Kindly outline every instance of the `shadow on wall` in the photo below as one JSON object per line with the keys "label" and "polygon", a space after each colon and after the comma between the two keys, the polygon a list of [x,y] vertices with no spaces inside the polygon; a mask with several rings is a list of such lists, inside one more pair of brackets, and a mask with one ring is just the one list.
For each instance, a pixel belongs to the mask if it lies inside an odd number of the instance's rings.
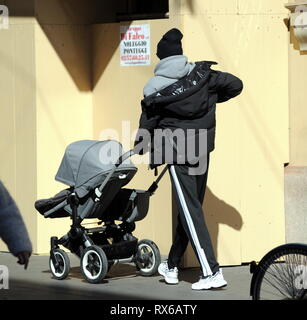
{"label": "shadow on wall", "polygon": [[186,2],[190,12],[191,13],[193,14],[194,12],[194,5],[193,0],[186,0]]}
{"label": "shadow on wall", "polygon": [[[90,7],[86,1],[80,0],[68,0],[64,1],[56,0],[38,0],[29,2],[23,5],[19,4],[16,0],[9,0],[5,3],[9,7],[10,16],[19,17],[35,17],[56,53],[79,90],[85,92],[92,91],[105,69],[120,43],[119,29],[116,37],[114,33],[106,34],[104,38],[105,44],[95,44],[96,39],[93,34],[95,30],[94,25],[98,24],[114,22],[116,19],[116,3],[98,1],[94,0]],[[97,45],[102,49],[101,52],[94,52]],[[99,59],[96,58],[99,54]]]}
{"label": "shadow on wall", "polygon": [[[41,23],[40,24],[49,41],[52,45],[67,71],[80,91],[92,91],[95,87],[104,71],[115,53],[120,43],[119,24],[118,25],[118,33],[114,36],[114,28],[111,23],[103,28],[96,28],[97,25],[79,26],[48,25]],[[127,22],[125,25],[129,25]]]}
{"label": "shadow on wall", "polygon": [[79,90],[80,91],[92,91],[91,66],[91,40],[90,27],[86,26],[75,26],[44,24],[37,20],[53,48],[62,62],[70,76]]}
{"label": "shadow on wall", "polygon": [[[117,27],[117,32],[114,37],[114,24],[105,24],[104,28],[100,28],[99,25],[93,25],[91,29],[92,42],[92,90],[94,89],[104,71],[108,65],[112,57],[120,44],[120,25],[118,22]],[[128,22],[123,23],[128,26],[132,23],[127,21]]]}
{"label": "shadow on wall", "polygon": [[[94,2],[91,10],[85,13],[85,17],[82,17],[82,7],[75,6],[71,1],[56,1],[49,3],[49,11],[57,12],[58,10],[62,11],[67,23],[63,25],[46,21],[46,14],[44,6],[37,6],[36,13],[37,20],[60,59],[76,85],[80,91],[92,91],[111,59],[120,43],[120,38],[119,31],[116,37],[112,32],[108,33],[107,30],[103,38],[104,44],[99,43],[100,38],[95,35],[95,23],[100,23],[109,22],[115,14],[115,8],[109,5],[105,9],[103,3],[98,4]],[[104,16],[98,16],[100,11]],[[96,50],[97,46],[101,51]],[[109,12],[109,18],[106,12]]]}
{"label": "shadow on wall", "polygon": [[233,207],[217,197],[213,193],[209,187],[207,187],[205,196],[205,200],[203,206],[203,210],[205,214],[205,220],[211,236],[212,243],[216,256],[218,256],[217,247],[218,242],[219,226],[220,224],[224,224],[236,230],[240,231],[243,225],[243,221],[241,216],[239,212]]}
{"label": "shadow on wall", "polygon": [[[236,230],[240,231],[243,225],[243,221],[242,217],[238,211],[233,207],[217,197],[218,196],[214,195],[210,188],[207,186],[203,205],[203,209],[205,221],[210,234],[213,248],[216,256],[218,256],[218,246],[219,226],[222,224],[226,225]],[[173,196],[172,198],[173,216],[173,239],[176,231],[177,223],[177,217],[178,213],[176,203]]]}

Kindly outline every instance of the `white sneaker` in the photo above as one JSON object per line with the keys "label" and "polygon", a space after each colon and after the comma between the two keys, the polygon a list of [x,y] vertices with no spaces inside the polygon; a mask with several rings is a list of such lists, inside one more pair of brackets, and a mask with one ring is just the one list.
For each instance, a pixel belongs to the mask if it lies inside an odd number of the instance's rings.
{"label": "white sneaker", "polygon": [[223,277],[221,269],[219,271],[212,275],[205,278],[200,278],[200,280],[192,285],[192,289],[195,290],[206,290],[214,288],[214,289],[219,288],[221,288],[227,286],[227,283]]}
{"label": "white sneaker", "polygon": [[165,280],[166,283],[171,284],[178,284],[178,271],[177,267],[175,267],[171,269],[168,268],[168,264],[166,260],[159,265],[158,270],[159,274],[163,276]]}

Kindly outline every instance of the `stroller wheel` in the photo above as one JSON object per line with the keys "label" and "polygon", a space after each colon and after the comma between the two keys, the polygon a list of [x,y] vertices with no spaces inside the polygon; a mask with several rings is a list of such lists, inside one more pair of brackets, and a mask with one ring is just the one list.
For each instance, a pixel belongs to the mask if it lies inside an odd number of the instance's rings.
{"label": "stroller wheel", "polygon": [[61,280],[65,279],[68,275],[70,270],[70,261],[68,256],[67,253],[60,249],[58,249],[52,250],[58,265],[55,265],[51,257],[50,257],[49,261],[49,265],[51,272],[56,279]]}
{"label": "stroller wheel", "polygon": [[81,259],[81,271],[85,279],[90,283],[96,284],[101,282],[106,275],[108,270],[108,261],[106,256],[103,250],[99,246],[93,245],[86,248],[83,252]]}
{"label": "stroller wheel", "polygon": [[159,250],[157,246],[154,242],[150,240],[145,239],[140,241],[139,240],[138,245],[137,252],[135,256],[135,264],[138,271],[142,276],[150,276],[156,273],[158,269],[158,267],[161,261],[161,258]]}

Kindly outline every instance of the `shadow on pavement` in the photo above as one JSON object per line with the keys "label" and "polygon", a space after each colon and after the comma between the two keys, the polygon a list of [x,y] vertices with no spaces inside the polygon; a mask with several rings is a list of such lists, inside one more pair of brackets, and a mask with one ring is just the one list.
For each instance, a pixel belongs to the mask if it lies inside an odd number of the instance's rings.
{"label": "shadow on pavement", "polygon": [[94,285],[88,284],[88,287],[84,288],[77,287],[73,288],[66,285],[67,281],[63,281],[58,285],[50,283],[51,284],[43,284],[34,282],[27,280],[12,280],[10,283],[10,290],[2,290],[0,297],[0,300],[147,300],[140,296],[131,294],[127,295],[119,292],[117,293],[106,293],[102,291],[98,291],[93,288]]}

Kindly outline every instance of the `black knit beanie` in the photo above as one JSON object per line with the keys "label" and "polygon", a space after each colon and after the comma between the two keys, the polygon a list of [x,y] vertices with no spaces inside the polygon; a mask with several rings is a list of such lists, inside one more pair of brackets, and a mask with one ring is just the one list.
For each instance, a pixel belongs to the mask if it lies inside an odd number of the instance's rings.
{"label": "black knit beanie", "polygon": [[163,35],[162,39],[159,42],[157,46],[157,55],[160,60],[170,56],[177,55],[182,55],[183,53],[182,47],[181,40],[183,37],[182,33],[177,29],[173,28]]}

